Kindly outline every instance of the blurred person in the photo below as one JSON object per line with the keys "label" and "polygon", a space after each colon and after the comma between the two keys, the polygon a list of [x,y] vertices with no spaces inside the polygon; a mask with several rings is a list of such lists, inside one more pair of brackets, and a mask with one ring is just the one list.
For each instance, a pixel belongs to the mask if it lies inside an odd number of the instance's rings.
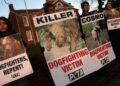
{"label": "blurred person", "polygon": [[[21,48],[23,50],[21,47],[21,45],[19,41],[12,37],[7,37],[5,36],[9,36],[16,33],[13,29],[11,24],[9,20],[8,19],[4,17],[0,17],[0,38],[4,37],[6,38],[3,38],[1,43],[0,44],[1,44],[5,47],[1,49],[6,49],[5,53],[6,52],[3,57],[6,56],[6,57],[2,59],[6,59],[10,56],[14,54],[15,55],[19,53],[15,52],[20,50],[19,54],[20,53],[23,53],[25,51],[21,52]],[[27,77],[25,78],[19,79],[18,81],[12,82],[6,85],[3,86],[28,86],[28,84]],[[13,54],[9,54],[8,56],[8,52],[10,52],[13,51]],[[4,52],[4,50],[2,51]]]}
{"label": "blurred person", "polygon": [[[0,17],[0,38],[2,38],[1,40],[1,45],[3,48],[2,47],[3,55],[3,60],[8,58],[13,57],[19,54],[24,53],[24,49],[19,41],[13,37],[9,36],[15,33],[12,28],[11,24],[10,24],[9,20],[4,17]],[[3,38],[1,37],[5,37]]]}
{"label": "blurred person", "polygon": [[88,2],[86,1],[85,1],[81,3],[82,15],[80,16],[84,16],[91,15],[93,13],[89,12],[90,8],[90,6]]}
{"label": "blurred person", "polygon": [[[117,59],[116,61],[120,62],[120,56],[119,58],[120,54],[120,41],[118,37],[120,37],[120,28],[116,28],[118,29],[112,30],[109,31],[109,35],[113,48],[114,51]],[[111,2],[110,2],[106,4],[105,14],[106,22],[106,26],[107,24],[107,20],[112,19],[119,18],[120,17],[120,13],[115,7],[114,9]]]}
{"label": "blurred person", "polygon": [[120,17],[120,13],[117,9],[113,8],[111,3],[110,2],[107,4],[106,5],[105,9],[106,7],[105,12],[105,16],[107,19],[111,19]]}
{"label": "blurred person", "polygon": [[53,4],[52,6],[52,4],[47,2],[47,3],[44,4],[44,13],[47,14],[55,13],[55,8]]}
{"label": "blurred person", "polygon": [[14,34],[15,32],[12,28],[12,27],[9,20],[8,19],[4,17],[0,17],[0,38],[3,37]]}

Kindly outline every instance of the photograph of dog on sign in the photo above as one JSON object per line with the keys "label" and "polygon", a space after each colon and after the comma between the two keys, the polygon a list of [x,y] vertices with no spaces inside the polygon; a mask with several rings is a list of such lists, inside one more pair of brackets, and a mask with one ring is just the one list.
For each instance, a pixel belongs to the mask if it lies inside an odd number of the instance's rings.
{"label": "photograph of dog on sign", "polygon": [[[3,60],[16,56],[25,52],[25,50],[23,46],[20,41],[16,39],[12,36],[7,36],[5,37],[0,39],[0,61]],[[15,35],[14,34],[14,36],[15,36]]]}
{"label": "photograph of dog on sign", "polygon": [[81,37],[79,25],[76,19],[69,19],[71,20],[67,20],[54,23],[42,26],[42,27],[37,28],[38,37],[41,44],[41,45],[45,47],[45,53],[44,51],[45,57],[48,59],[46,60],[50,60],[63,56],[75,51],[85,47],[85,43],[84,42],[81,38],[80,35]]}
{"label": "photograph of dog on sign", "polygon": [[88,24],[82,25],[83,31],[85,34],[85,39],[86,45],[90,51],[91,50],[94,49],[105,43],[107,43],[109,40],[108,31],[107,33],[107,29],[104,25],[102,29],[100,26],[99,21],[95,22],[89,23]]}

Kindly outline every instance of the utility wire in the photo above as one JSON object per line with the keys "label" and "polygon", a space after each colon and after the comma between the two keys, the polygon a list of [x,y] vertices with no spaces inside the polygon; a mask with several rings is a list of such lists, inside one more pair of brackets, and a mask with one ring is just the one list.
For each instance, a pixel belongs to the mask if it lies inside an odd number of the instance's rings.
{"label": "utility wire", "polygon": [[10,3],[5,0],[4,0],[5,4],[9,5]]}

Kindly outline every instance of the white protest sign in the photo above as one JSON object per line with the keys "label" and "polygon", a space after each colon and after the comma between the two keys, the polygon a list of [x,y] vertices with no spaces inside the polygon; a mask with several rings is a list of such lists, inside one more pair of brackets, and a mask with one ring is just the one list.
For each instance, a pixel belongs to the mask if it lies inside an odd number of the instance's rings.
{"label": "white protest sign", "polygon": [[90,56],[89,52],[87,48],[83,48],[85,49],[77,50],[77,51],[64,56],[57,58],[59,59],[55,59],[51,61],[49,61],[47,62],[54,81],[55,81],[56,86],[65,86],[82,78],[91,73],[95,71],[94,64],[90,57]]}
{"label": "white protest sign", "polygon": [[64,11],[57,13],[50,14],[39,16],[33,17],[33,19],[35,27],[37,27],[49,24],[62,21],[69,19],[77,18],[76,17],[75,13],[74,15],[74,10],[70,10],[66,11],[64,13]]}
{"label": "white protest sign", "polygon": [[[80,31],[78,20],[76,19],[75,12],[72,10],[67,10],[69,11],[64,11],[47,15],[37,16],[33,18],[37,33],[38,37],[40,41],[41,47],[42,45],[45,49],[44,55],[48,65],[50,71],[56,86],[65,86],[95,71],[96,71],[96,69],[93,62],[92,61],[88,50],[85,45],[85,41],[79,36],[81,36]],[[44,20],[46,17],[47,19],[48,20]],[[43,22],[41,19],[41,18],[43,18]],[[48,18],[49,16],[51,19]],[[53,21],[50,20],[52,19]]]}
{"label": "white protest sign", "polygon": [[104,13],[102,12],[100,13],[96,13],[92,15],[85,16],[80,18],[82,23],[82,27],[83,31],[86,36],[85,41],[86,41],[86,45],[89,51],[90,51],[91,58],[94,62],[97,69],[98,66],[98,70],[106,65],[112,61],[116,58],[111,45],[108,34],[107,29],[107,27],[103,26],[105,27],[100,27],[100,22],[98,21],[102,21],[100,20],[104,21]]}
{"label": "white protest sign", "polygon": [[81,21],[82,25],[87,24],[94,22],[99,21],[104,19],[104,12],[100,12],[102,13],[97,13],[95,14],[82,17],[81,16]]}
{"label": "white protest sign", "polygon": [[116,19],[111,19],[107,20],[108,30],[111,30],[120,29],[120,18],[114,18]]}
{"label": "white protest sign", "polygon": [[32,74],[33,72],[29,59],[27,55],[20,36],[19,34],[15,34],[13,35],[7,36],[0,39],[0,49],[1,47],[0,54],[0,77],[1,75],[0,80],[0,85],[3,85],[19,79],[28,75]]}
{"label": "white protest sign", "polygon": [[106,43],[90,51],[91,56],[94,61],[97,67],[98,65],[100,68],[106,65],[112,61],[115,60],[116,57],[115,56],[114,52],[112,48],[112,46],[110,42]]}

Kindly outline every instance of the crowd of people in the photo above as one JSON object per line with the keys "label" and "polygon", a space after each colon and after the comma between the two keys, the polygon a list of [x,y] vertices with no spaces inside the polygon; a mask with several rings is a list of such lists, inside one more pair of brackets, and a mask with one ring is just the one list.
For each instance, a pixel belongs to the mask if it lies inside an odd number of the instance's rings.
{"label": "crowd of people", "polygon": [[[0,38],[1,38],[12,35],[13,34],[18,33],[14,31],[11,24],[10,23],[8,19],[4,17],[0,17]],[[119,46],[120,42],[119,38],[120,36],[120,31],[118,30],[114,30],[116,31],[109,31],[109,35],[113,46],[113,48],[118,59],[120,55],[120,53],[119,55],[120,51],[120,44]],[[82,14],[78,16],[78,20],[80,25],[80,30],[82,34],[81,36],[85,41],[86,39],[86,34],[85,34],[81,24],[80,22],[81,22],[79,18],[82,17],[94,14],[95,12],[91,11],[93,12],[88,11],[90,10],[90,6],[88,2],[86,1],[85,1],[81,3],[82,13]],[[104,11],[105,15],[105,17],[108,21],[108,19],[118,18],[120,17],[120,13],[119,9],[115,8],[113,8],[111,3],[107,3]],[[51,3],[47,3],[45,4],[44,5],[44,14],[48,14],[55,13],[56,11],[54,5],[50,4]],[[8,51],[12,51],[8,49],[12,48],[14,47],[10,47],[10,45],[16,44],[14,45],[18,46],[15,48],[18,48],[14,50],[17,51],[15,50],[20,50],[22,49],[21,45],[22,46],[19,41],[19,40],[16,39],[12,37],[12,42],[9,42],[9,46],[5,48],[7,48]],[[40,46],[40,48],[43,54],[44,51],[44,48]],[[3,60],[8,58],[8,56],[5,57],[6,53],[3,57]],[[2,41],[0,44],[1,47],[2,43]],[[5,46],[6,46],[5,44],[7,43],[2,44]],[[22,52],[21,50],[19,53]],[[94,38],[95,40],[97,39],[95,38]],[[9,84],[8,86],[10,86]],[[13,86],[12,84],[11,86]],[[100,26],[99,27],[100,29]],[[96,32],[96,29],[95,30]],[[92,36],[92,33],[91,34]]]}

